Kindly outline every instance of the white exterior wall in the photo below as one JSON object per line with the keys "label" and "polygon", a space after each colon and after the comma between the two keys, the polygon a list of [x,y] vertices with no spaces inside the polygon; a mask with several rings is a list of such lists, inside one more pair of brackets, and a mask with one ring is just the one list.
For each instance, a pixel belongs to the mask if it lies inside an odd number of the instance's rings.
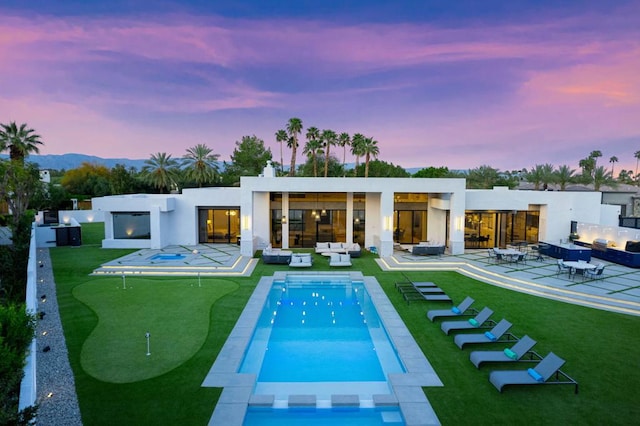
{"label": "white exterior wall", "polygon": [[614,243],[617,248],[624,249],[627,241],[640,241],[640,229],[630,228],[583,222],[579,222],[577,225],[577,232],[580,237],[579,240],[588,243],[590,243],[597,238],[606,240]]}
{"label": "white exterior wall", "polygon": [[601,207],[601,212],[599,224],[603,225],[610,226],[618,226],[622,208],[620,205],[614,205],[603,204]]}
{"label": "white exterior wall", "polygon": [[[241,254],[251,257],[256,250],[264,248],[270,241],[270,192],[283,193],[282,204],[283,215],[289,217],[289,193],[343,192],[347,194],[347,239],[352,238],[352,225],[353,192],[366,193],[365,247],[376,246],[381,256],[390,256],[393,252],[393,236],[394,194],[400,192],[429,194],[427,237],[430,241],[445,242],[447,225],[446,220],[449,211],[449,249],[452,254],[464,253],[464,211],[483,210],[506,211],[540,210],[540,240],[553,241],[568,238],[570,221],[609,224],[616,216],[615,210],[600,207],[600,192],[517,191],[499,187],[489,190],[465,190],[465,179],[363,178],[296,178],[268,177],[242,177],[240,188],[213,188],[187,189],[181,194],[112,196],[92,199],[96,214],[104,214],[105,236],[102,247],[159,248],[175,244],[194,245],[198,239],[198,207],[240,207],[241,223]],[[120,211],[146,211],[151,213],[152,240],[114,240],[113,235],[113,223],[111,213]],[[287,249],[289,224],[283,223],[282,247]]]}
{"label": "white exterior wall", "polygon": [[175,214],[171,215],[170,230],[171,238],[166,245],[174,245],[178,244],[191,245],[196,245],[198,238],[198,207],[241,207],[241,188],[219,187],[213,188],[195,188],[185,189],[181,195],[174,195],[175,199]]}
{"label": "white exterior wall", "polygon": [[537,191],[531,191],[509,190],[505,188],[495,188],[491,190],[467,190],[466,195],[466,210],[497,210],[501,211],[518,210],[531,210],[540,209],[540,240],[551,242],[568,239],[571,221],[599,223],[601,214],[600,202],[601,196],[600,192]]}
{"label": "white exterior wall", "polygon": [[60,223],[70,223],[70,220],[73,219],[80,223],[104,222],[104,212],[100,211],[90,210],[62,210],[58,212],[58,213]]}

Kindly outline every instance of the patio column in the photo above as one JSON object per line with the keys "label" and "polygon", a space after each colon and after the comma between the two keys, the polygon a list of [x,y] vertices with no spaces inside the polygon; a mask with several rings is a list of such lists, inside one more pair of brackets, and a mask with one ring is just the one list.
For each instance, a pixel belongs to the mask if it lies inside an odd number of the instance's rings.
{"label": "patio column", "polygon": [[380,240],[379,255],[382,257],[387,257],[393,255],[393,233],[394,211],[394,192],[391,190],[387,190],[381,193],[380,202],[380,210],[382,226],[380,232]]}
{"label": "patio column", "polygon": [[349,244],[353,242],[353,215],[354,211],[353,200],[353,192],[347,192],[346,195],[346,240],[345,242]]}

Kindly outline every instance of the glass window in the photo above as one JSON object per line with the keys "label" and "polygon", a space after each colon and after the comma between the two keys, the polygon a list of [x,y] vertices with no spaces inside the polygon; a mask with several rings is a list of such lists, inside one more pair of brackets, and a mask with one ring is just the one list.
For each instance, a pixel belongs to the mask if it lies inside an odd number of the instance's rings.
{"label": "glass window", "polygon": [[236,208],[218,208],[216,209],[200,209],[198,214],[199,222],[199,243],[236,243],[237,239],[240,235],[240,211]]}
{"label": "glass window", "polygon": [[150,224],[150,212],[117,212],[119,213],[112,213],[114,237],[116,239],[151,239]]}

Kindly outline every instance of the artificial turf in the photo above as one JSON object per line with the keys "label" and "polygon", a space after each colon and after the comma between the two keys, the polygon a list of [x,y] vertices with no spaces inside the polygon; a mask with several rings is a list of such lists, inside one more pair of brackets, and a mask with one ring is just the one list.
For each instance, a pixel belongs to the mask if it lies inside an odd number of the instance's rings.
{"label": "artificial turf", "polygon": [[[534,349],[542,355],[552,351],[567,361],[562,370],[580,382],[580,392],[576,396],[571,385],[512,387],[500,394],[488,381],[489,370],[514,367],[501,365],[487,365],[477,370],[469,361],[469,352],[482,348],[472,344],[461,351],[440,329],[439,323],[431,323],[425,316],[427,310],[451,305],[439,302],[414,302],[407,304],[395,289],[394,282],[404,279],[404,273],[381,271],[370,253],[364,253],[349,269],[362,271],[364,275],[375,275],[444,384],[441,388],[423,388],[442,424],[466,423],[483,424],[521,423],[532,424],[635,424],[640,416],[640,369],[638,364],[640,317],[611,313],[527,295],[485,284],[453,272],[408,272],[409,278],[421,281],[434,281],[458,303],[468,294],[474,298],[476,307],[490,306],[495,312],[494,318],[498,320],[504,317],[514,324],[511,331],[518,336],[528,334],[538,342]],[[100,264],[132,251],[101,249],[98,244],[102,236],[102,224],[84,224],[82,228],[85,245],[81,247],[60,247],[51,250],[60,308],[84,424],[89,425],[112,424],[133,425],[170,424],[199,425],[208,423],[221,389],[201,388],[201,383],[230,332],[260,276],[287,269],[286,265],[266,265],[260,262],[251,277],[203,278],[202,283],[205,288],[224,287],[230,291],[202,302],[197,308],[206,311],[208,328],[202,345],[181,356],[182,363],[164,373],[129,383],[113,383],[87,367],[91,363],[97,364],[86,348],[91,346],[95,357],[101,358],[100,347],[113,352],[110,356],[124,355],[125,348],[108,345],[108,337],[98,338],[91,336],[108,335],[108,329],[100,330],[102,319],[108,309],[94,305],[102,286],[116,290],[117,285],[113,278],[88,277],[89,273]],[[147,297],[157,298],[160,306],[193,303],[200,293],[194,288],[186,288],[185,279],[159,278],[148,283],[158,291]],[[118,322],[137,340],[141,331],[152,324],[141,328],[133,321]],[[318,256],[312,270],[329,270],[327,260]],[[114,317],[127,313],[116,302],[109,305]],[[181,321],[178,312],[168,313],[160,321]],[[189,333],[189,328],[176,327],[170,334]],[[119,368],[141,369],[139,365],[122,363]],[[119,373],[133,378],[138,372]],[[140,288],[134,279],[126,283]]]}

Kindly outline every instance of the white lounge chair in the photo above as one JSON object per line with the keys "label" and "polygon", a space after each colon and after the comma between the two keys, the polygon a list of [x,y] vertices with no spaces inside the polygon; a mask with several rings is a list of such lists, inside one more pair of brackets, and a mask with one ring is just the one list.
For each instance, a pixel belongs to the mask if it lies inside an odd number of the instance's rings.
{"label": "white lounge chair", "polygon": [[300,268],[307,267],[311,267],[313,262],[312,257],[310,253],[295,253],[291,255],[291,260],[289,264],[290,267],[296,267]]}
{"label": "white lounge chair", "polygon": [[345,254],[331,253],[330,255],[329,262],[329,266],[333,267],[352,266],[351,260],[351,256],[349,254]]}

